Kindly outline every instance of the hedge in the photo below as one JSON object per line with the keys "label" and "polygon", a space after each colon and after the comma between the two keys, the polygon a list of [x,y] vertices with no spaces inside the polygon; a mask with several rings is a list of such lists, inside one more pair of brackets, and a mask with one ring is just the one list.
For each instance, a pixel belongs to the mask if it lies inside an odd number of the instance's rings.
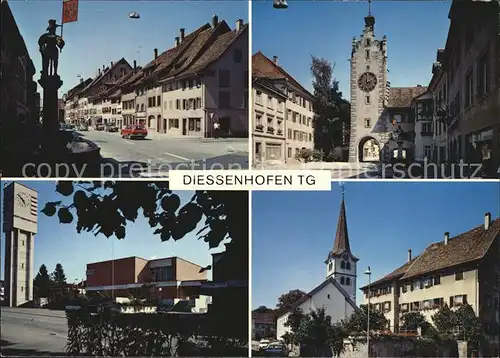
{"label": "hedge", "polygon": [[87,309],[83,309],[76,311],[67,311],[68,329],[68,337],[66,349],[67,354],[71,356],[217,356],[248,357],[248,349],[246,345],[248,341],[248,319],[239,321],[228,322],[216,317],[212,317],[208,314],[147,314],[143,313],[121,314],[107,310],[97,313]]}

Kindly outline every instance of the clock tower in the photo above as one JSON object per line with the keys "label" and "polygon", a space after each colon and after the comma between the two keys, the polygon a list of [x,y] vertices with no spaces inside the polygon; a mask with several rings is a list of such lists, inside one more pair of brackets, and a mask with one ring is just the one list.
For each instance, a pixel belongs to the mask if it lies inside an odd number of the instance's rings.
{"label": "clock tower", "polygon": [[337,228],[333,249],[329,253],[325,262],[327,266],[327,278],[332,277],[341,285],[350,296],[353,301],[356,302],[356,284],[357,272],[356,267],[359,259],[352,254],[350,247],[347,224],[344,195],[344,190],[342,186],[342,200],[338,219]]}
{"label": "clock tower", "polygon": [[[371,8],[368,14],[364,19],[365,25],[362,35],[359,39],[353,38],[352,45],[350,83],[351,115],[351,122],[349,152],[349,162],[355,163],[359,162],[380,161],[384,159],[384,147],[389,138],[387,119],[382,116],[388,93],[387,68],[387,40],[385,35],[380,41],[375,38],[375,18],[371,14]],[[369,0],[369,6],[371,6],[371,0]]]}
{"label": "clock tower", "polygon": [[38,196],[36,191],[16,182],[13,182],[4,188],[3,215],[3,230],[6,242],[4,251],[5,255],[5,268],[4,272],[5,290],[5,298],[9,307],[16,307],[33,300],[34,246],[34,237],[37,232],[38,206],[37,202]]}

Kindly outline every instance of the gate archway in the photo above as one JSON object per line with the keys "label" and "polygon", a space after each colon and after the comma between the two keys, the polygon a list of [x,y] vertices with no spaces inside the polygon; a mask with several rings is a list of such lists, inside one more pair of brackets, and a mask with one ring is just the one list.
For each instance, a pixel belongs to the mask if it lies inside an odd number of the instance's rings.
{"label": "gate archway", "polygon": [[371,137],[364,137],[359,143],[358,152],[359,158],[359,162],[377,162],[381,160],[381,147],[379,143],[375,138]]}

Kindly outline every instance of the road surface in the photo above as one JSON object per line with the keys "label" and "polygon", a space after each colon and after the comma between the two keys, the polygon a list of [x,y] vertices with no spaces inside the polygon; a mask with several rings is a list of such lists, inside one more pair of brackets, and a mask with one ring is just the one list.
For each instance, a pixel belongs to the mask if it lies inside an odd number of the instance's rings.
{"label": "road surface", "polygon": [[1,315],[1,356],[37,355],[64,355],[67,336],[67,325],[66,316],[64,311],[53,311],[45,309],[23,308],[15,308],[1,307],[0,311]]}
{"label": "road surface", "polygon": [[81,135],[98,145],[101,149],[101,154],[105,163],[103,176],[110,177],[122,176],[126,177],[151,176],[166,176],[169,170],[176,169],[191,169],[195,170],[212,169],[248,169],[248,138],[223,138],[219,139],[203,138],[169,138],[157,133],[150,133],[146,139],[122,139],[120,133],[90,130],[86,132],[77,132]]}

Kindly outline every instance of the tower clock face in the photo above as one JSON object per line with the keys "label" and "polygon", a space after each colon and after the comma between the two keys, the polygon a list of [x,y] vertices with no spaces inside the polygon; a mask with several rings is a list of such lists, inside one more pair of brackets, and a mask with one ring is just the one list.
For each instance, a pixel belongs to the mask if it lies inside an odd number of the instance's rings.
{"label": "tower clock face", "polygon": [[30,204],[30,196],[27,194],[22,192],[17,194],[15,199],[18,206],[19,205],[21,207],[28,207]]}
{"label": "tower clock face", "polygon": [[371,72],[365,72],[359,77],[358,81],[358,85],[361,90],[365,92],[370,92],[374,90],[377,84],[377,78],[375,74]]}

